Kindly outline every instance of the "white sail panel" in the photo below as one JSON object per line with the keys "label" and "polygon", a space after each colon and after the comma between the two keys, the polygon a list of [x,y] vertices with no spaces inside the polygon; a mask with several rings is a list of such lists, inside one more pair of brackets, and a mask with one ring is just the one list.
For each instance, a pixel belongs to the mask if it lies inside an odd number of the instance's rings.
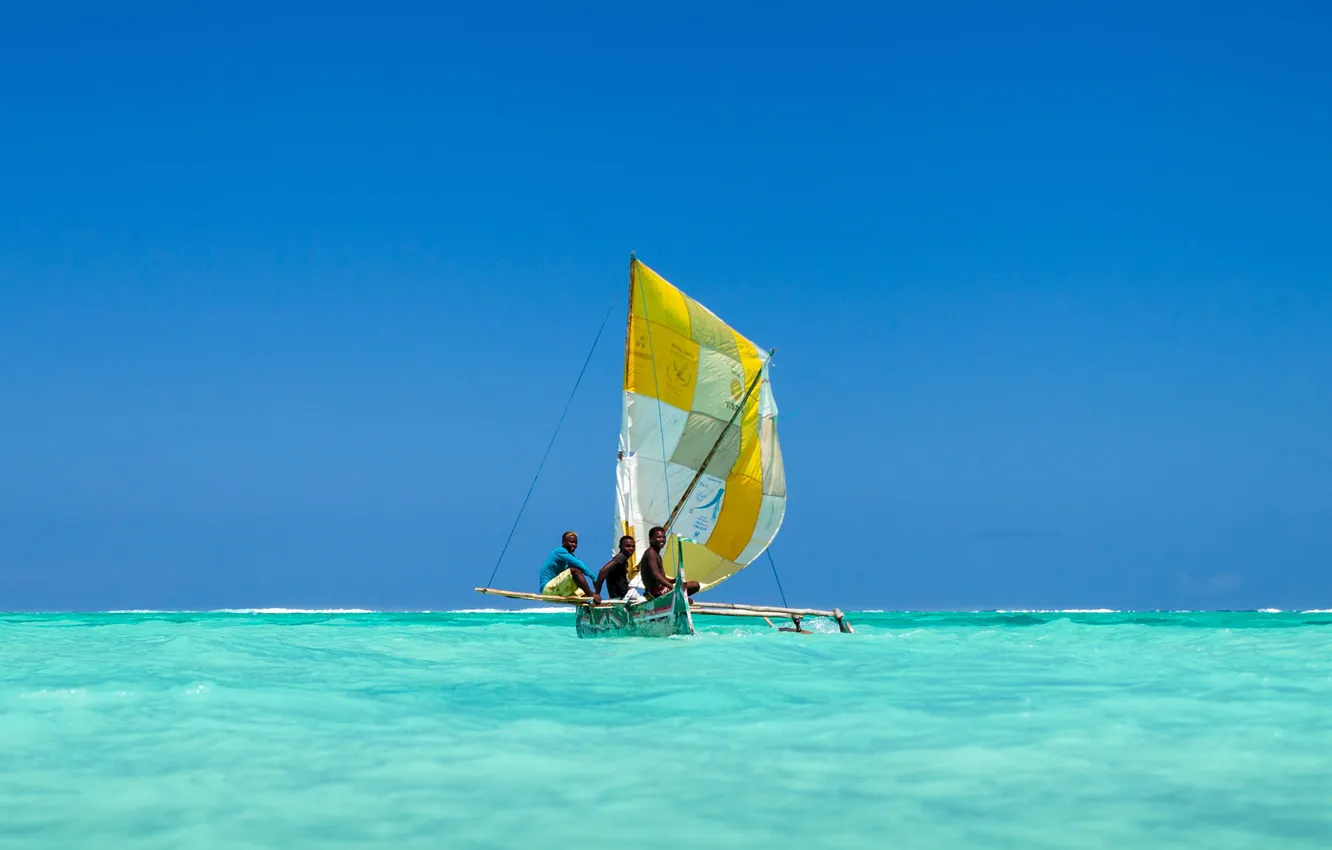
{"label": "white sail panel", "polygon": [[662,461],[669,460],[678,445],[685,428],[688,413],[668,404],[661,403],[656,398],[627,392],[624,405],[625,415],[625,445],[632,445],[635,453],[641,457]]}

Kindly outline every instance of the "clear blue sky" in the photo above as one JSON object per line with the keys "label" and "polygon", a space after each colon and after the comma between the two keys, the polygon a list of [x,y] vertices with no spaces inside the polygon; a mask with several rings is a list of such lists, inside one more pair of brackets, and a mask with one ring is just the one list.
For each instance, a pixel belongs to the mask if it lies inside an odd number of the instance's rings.
{"label": "clear blue sky", "polygon": [[[1332,17],[1321,4],[1125,3],[1105,11],[1068,3],[659,4],[313,4],[55,5],[0,16],[0,598],[0,609],[282,606],[441,608],[488,604],[470,588],[485,581],[605,308],[616,310],[496,583],[526,590],[565,527],[580,529],[589,559],[610,551],[626,260],[630,250],[763,345],[773,347],[791,504],[774,552],[792,602],[860,607],[1332,607]],[[766,562],[734,579],[725,597],[777,600]]]}

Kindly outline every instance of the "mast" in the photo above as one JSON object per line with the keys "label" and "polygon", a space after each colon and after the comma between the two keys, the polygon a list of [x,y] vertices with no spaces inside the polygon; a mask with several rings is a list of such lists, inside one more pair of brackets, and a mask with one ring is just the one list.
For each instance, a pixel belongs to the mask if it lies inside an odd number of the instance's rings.
{"label": "mast", "polygon": [[703,461],[684,493],[673,509],[664,527],[668,535],[672,526],[697,483],[706,470],[712,458],[736,420],[742,413],[752,392],[756,389],[762,378],[764,371],[768,366],[772,357],[775,353],[775,349],[769,349],[769,360],[764,362],[760,367],[756,376],[749,386],[732,416]]}
{"label": "mast", "polygon": [[[635,292],[635,274],[637,262],[635,252],[631,251],[628,266],[628,290],[625,341],[624,376],[622,384],[622,397],[629,384],[629,374],[631,359],[633,353],[632,344],[633,299]],[[630,517],[633,495],[631,482],[628,492],[622,495],[620,534],[631,536],[634,532]],[[633,452],[629,442],[630,437],[626,418],[622,422],[623,442],[619,448],[618,462],[623,463],[627,454]],[[631,579],[638,575],[639,569],[637,552],[626,565],[627,577]],[[628,403],[622,400],[622,405]]]}
{"label": "mast", "polygon": [[[629,288],[628,292],[625,343],[624,374],[622,389],[628,386],[630,365],[632,353],[632,338],[633,300],[635,288],[635,267],[637,262],[635,254],[632,250],[629,258],[628,279]],[[628,445],[628,428],[624,429],[625,445],[621,448],[620,459],[622,460],[626,451],[630,449]]]}

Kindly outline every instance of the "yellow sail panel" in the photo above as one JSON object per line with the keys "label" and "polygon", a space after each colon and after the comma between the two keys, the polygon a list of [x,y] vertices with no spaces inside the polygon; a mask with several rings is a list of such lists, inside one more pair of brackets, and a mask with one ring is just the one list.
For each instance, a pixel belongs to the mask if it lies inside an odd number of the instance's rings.
{"label": "yellow sail panel", "polygon": [[729,560],[737,560],[748,544],[757,521],[762,499],[761,482],[743,474],[731,474],[726,481],[726,499],[708,541],[708,548]]}
{"label": "yellow sail panel", "polygon": [[700,352],[698,344],[669,327],[645,320],[630,322],[630,348],[626,370],[626,390],[633,390],[685,410],[691,407],[698,377]]}
{"label": "yellow sail panel", "polygon": [[691,300],[645,265],[635,260],[632,284],[637,291],[631,306],[631,312],[633,316],[652,321],[686,337],[690,336],[692,311],[689,306]]}
{"label": "yellow sail panel", "polygon": [[[725,579],[758,557],[775,536],[784,516],[786,495],[766,353],[641,262],[632,259],[620,460],[617,482],[616,532],[634,534],[641,553],[648,544],[647,531],[665,523],[692,483],[697,479],[672,528],[672,541],[664,554],[671,573],[682,548],[687,577],[711,585]],[[676,546],[675,533],[684,541]]]}

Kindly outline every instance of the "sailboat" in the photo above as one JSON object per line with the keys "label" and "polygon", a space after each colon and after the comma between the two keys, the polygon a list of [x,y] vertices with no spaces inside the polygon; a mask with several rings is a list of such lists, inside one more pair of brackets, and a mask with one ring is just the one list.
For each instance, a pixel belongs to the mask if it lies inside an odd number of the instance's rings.
{"label": "sailboat", "polygon": [[[764,351],[631,254],[629,266],[629,304],[625,342],[622,413],[616,471],[615,538],[631,535],[640,554],[650,545],[649,530],[658,526],[666,530],[666,544],[660,552],[667,575],[675,578],[671,591],[655,599],[611,600],[594,606],[584,597],[557,597],[480,588],[479,592],[577,605],[576,630],[580,637],[693,635],[695,616],[781,617],[792,617],[798,631],[803,615],[834,618],[842,632],[852,631],[841,612],[704,602],[686,597],[685,577],[701,583],[701,592],[712,590],[761,556],[779,532],[786,510],[785,474],[777,433],[777,409],[769,379],[773,350]],[[636,558],[629,563],[631,586],[640,585]]]}

